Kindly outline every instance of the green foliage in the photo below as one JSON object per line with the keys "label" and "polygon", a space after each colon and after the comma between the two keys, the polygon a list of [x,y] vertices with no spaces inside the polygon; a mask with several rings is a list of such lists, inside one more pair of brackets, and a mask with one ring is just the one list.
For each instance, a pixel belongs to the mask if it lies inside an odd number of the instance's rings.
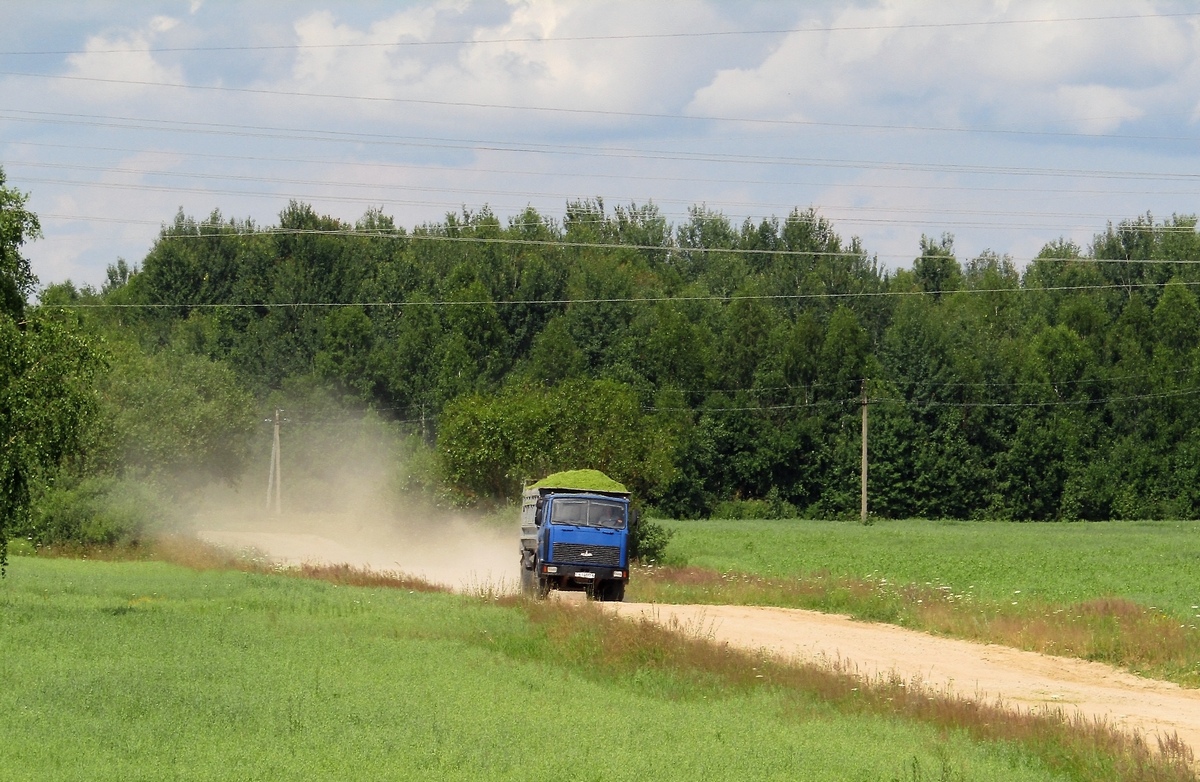
{"label": "green foliage", "polygon": [[650,518],[641,517],[631,531],[630,546],[630,558],[641,563],[650,564],[662,563],[666,562],[668,546],[676,531]]}
{"label": "green foliage", "polygon": [[251,433],[257,424],[253,398],[239,383],[228,365],[174,347],[151,353],[130,342],[111,342],[110,346],[110,369],[98,381],[101,411],[89,456],[96,468],[111,473],[129,473],[177,483],[182,488],[202,485],[211,481],[232,481],[241,475]]}
{"label": "green foliage", "polygon": [[76,451],[98,406],[92,382],[102,360],[90,341],[82,336],[70,320],[35,311],[19,323],[6,314],[0,314],[0,575],[5,568],[7,543],[14,529],[21,529],[28,519],[33,488],[41,482],[52,481],[59,467],[66,463]]}
{"label": "green foliage", "polygon": [[[5,174],[0,168],[0,576],[5,572],[8,538],[27,521],[32,491],[39,481],[48,480],[73,452],[96,405],[91,383],[100,360],[90,341],[81,336],[74,320],[36,312],[26,316],[27,299],[37,281],[21,251],[24,244],[40,236],[38,217],[24,208],[27,196],[5,186]],[[65,294],[78,295],[70,285]]]}
{"label": "green foliage", "polygon": [[[722,213],[696,206],[681,225],[671,226],[653,204],[608,206],[599,198],[570,202],[562,223],[529,208],[506,224],[487,208],[404,230],[376,209],[352,225],[293,202],[278,217],[283,234],[213,213],[203,220],[177,214],[139,265],[117,261],[100,291],[63,282],[43,291],[43,307],[84,303],[153,304],[155,309],[89,310],[83,325],[112,344],[113,368],[99,383],[104,415],[86,445],[88,467],[106,474],[188,472],[201,481],[229,479],[245,462],[253,410],[284,389],[325,388],[343,411],[374,410],[438,449],[446,491],[462,503],[513,497],[521,479],[583,465],[610,470],[646,502],[674,516],[770,514],[842,518],[858,514],[860,394],[870,396],[870,507],[880,517],[1071,519],[1200,517],[1196,443],[1200,438],[1200,312],[1193,289],[1200,281],[1200,235],[1191,216],[1156,222],[1149,214],[1105,228],[1086,250],[1066,240],[1052,241],[1020,274],[1010,259],[987,250],[960,264],[950,234],[921,238],[912,269],[884,270],[856,239],[845,240],[812,209],[735,225]],[[7,199],[7,266],[14,290],[31,290],[19,248],[38,229],[20,194],[1,190]]]}
{"label": "green foliage", "polygon": [[29,196],[5,186],[6,179],[4,171],[0,167],[0,314],[17,319],[23,314],[26,302],[37,283],[37,278],[33,275],[27,258],[22,255],[23,245],[41,236],[40,223],[36,215],[24,208]]}
{"label": "green foliage", "polygon": [[954,255],[953,238],[950,234],[943,234],[939,241],[923,235],[920,241],[921,254],[914,262],[913,269],[914,275],[923,290],[936,296],[944,292],[956,290],[961,286],[962,272]]}
{"label": "green foliage", "polygon": [[457,400],[444,410],[437,444],[449,479],[458,486],[478,496],[516,497],[524,477],[542,475],[565,469],[596,469],[613,476],[640,496],[648,496],[672,477],[674,439],[669,426],[643,412],[634,394],[620,383],[602,381],[569,381],[553,388],[516,388],[494,397],[472,396]]}
{"label": "green foliage", "polygon": [[83,545],[106,545],[136,543],[147,535],[164,531],[173,519],[170,502],[148,482],[141,480],[124,480],[106,476],[91,476],[71,485],[61,479],[58,484],[44,487],[37,498],[28,525],[15,531],[17,536],[26,538],[36,545],[53,545],[67,543]]}
{"label": "green foliage", "polygon": [[741,500],[737,499],[724,501],[717,504],[710,516],[714,519],[737,520],[760,519],[774,519],[795,518],[799,515],[796,507],[782,499],[777,490],[773,489],[765,499]]}

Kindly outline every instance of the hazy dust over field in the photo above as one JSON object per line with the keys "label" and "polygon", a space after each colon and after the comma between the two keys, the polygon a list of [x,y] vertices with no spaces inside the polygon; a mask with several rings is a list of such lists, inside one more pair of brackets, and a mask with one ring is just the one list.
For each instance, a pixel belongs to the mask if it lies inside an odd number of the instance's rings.
{"label": "hazy dust over field", "polygon": [[403,441],[382,428],[367,427],[334,437],[309,436],[298,430],[284,444],[282,466],[282,512],[268,507],[266,461],[260,473],[246,476],[236,488],[211,489],[194,507],[191,529],[204,540],[230,548],[252,550],[282,563],[347,564],[379,571],[397,571],[467,591],[490,588],[499,591],[516,589],[518,561],[518,522],[515,511],[486,517],[437,508],[426,495],[411,488],[411,451],[406,452]]}

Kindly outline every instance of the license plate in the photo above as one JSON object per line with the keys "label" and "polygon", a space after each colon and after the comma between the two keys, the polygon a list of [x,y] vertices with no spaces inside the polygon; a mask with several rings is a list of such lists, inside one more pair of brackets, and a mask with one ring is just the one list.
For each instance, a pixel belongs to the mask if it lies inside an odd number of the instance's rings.
{"label": "license plate", "polygon": [[583,579],[594,579],[596,574],[591,572],[577,572],[575,575],[576,578]]}

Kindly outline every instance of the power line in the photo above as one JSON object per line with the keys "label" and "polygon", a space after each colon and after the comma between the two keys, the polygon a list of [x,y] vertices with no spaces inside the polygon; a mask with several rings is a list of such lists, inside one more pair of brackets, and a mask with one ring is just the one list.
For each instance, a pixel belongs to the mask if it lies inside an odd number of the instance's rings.
{"label": "power line", "polygon": [[[1096,405],[1200,395],[1200,388],[1190,388],[1176,391],[1087,399],[1016,402],[955,402],[931,400],[914,400],[894,398],[866,398],[868,405],[888,405],[918,409],[945,408],[1042,408]],[[836,400],[818,400],[809,402],[777,405],[712,407],[702,405],[695,407],[666,407],[646,406],[643,410],[654,412],[692,412],[702,415],[708,412],[767,412],[822,407],[852,407],[856,409],[864,402],[860,396]]]}
{"label": "power line", "polygon": [[[256,229],[253,233],[279,235],[312,235],[378,238],[390,238],[411,241],[422,240],[510,245],[553,246],[568,248],[589,248],[626,249],[687,254],[719,253],[767,256],[798,257],[818,256],[851,258],[866,257],[865,253],[850,250],[828,251],[746,248],[696,247],[678,244],[661,245],[613,242],[592,242],[471,236],[449,236],[417,231],[408,233],[351,229],[343,230],[291,229],[274,228],[270,229]],[[1192,260],[1078,258],[1036,258],[1031,260],[1090,262],[1105,263],[1169,263],[1190,264],[1200,262]],[[1185,234],[1197,234],[1197,226],[1160,226],[1144,226],[1154,232]],[[185,234],[169,234],[163,238],[203,239],[213,236],[197,232]],[[810,223],[816,222],[801,216],[795,222]],[[197,229],[220,226],[196,224]]]}
{"label": "power line", "polygon": [[[509,300],[417,300],[354,302],[172,303],[112,303],[104,302],[39,305],[54,309],[293,309],[330,309],[351,307],[376,308],[488,306],[559,306],[593,304],[648,304],[684,302],[793,301],[894,297],[931,296],[932,292],[913,290],[909,291],[875,291],[742,295],[703,295]],[[1166,286],[1167,282],[1140,282],[1136,283],[982,289],[965,289],[942,292],[947,295],[957,294],[974,295],[987,294],[1148,289]],[[1173,283],[1191,288],[1200,286],[1200,281],[1180,281]]]}
{"label": "power line", "polygon": [[[679,182],[693,184],[745,184],[775,187],[818,187],[836,189],[865,189],[970,192],[989,192],[1088,195],[1113,195],[1112,190],[1089,190],[1076,188],[1016,187],[995,187],[971,185],[932,185],[821,182],[809,181],[668,176],[658,176],[633,173],[607,173],[570,169],[563,171],[543,171],[513,168],[449,168],[445,166],[317,158],[235,155],[191,151],[159,150],[10,140],[9,145],[78,151],[108,152],[259,163],[288,163],[359,168],[429,172],[442,176],[453,174],[475,176],[482,173],[535,177],[613,179],[655,182]],[[1121,189],[1123,195],[1200,196],[1200,191],[1190,190],[1138,190]],[[6,165],[30,165],[47,166],[51,164],[10,160]],[[65,168],[79,168],[68,164],[53,164]],[[167,176],[171,172],[146,171]]]}
{"label": "power line", "polygon": [[[614,242],[591,242],[564,240],[548,240],[469,236],[451,236],[422,232],[387,231],[351,228],[332,230],[265,228],[241,228],[235,225],[194,223],[188,233],[175,233],[176,228],[161,221],[136,221],[116,218],[80,217],[50,213],[41,215],[43,219],[85,220],[158,226],[168,233],[160,235],[160,240],[207,240],[238,237],[271,236],[323,236],[359,239],[383,239],[414,242],[427,241],[549,247],[568,249],[616,249],[661,252],[677,255],[714,253],[718,254],[813,258],[818,257],[864,260],[877,259],[881,256],[851,249],[839,251],[706,247],[692,247],[675,243],[658,245]],[[1048,257],[1016,258],[1001,255],[997,260],[1024,262],[1069,263],[1083,265],[1113,264],[1156,265],[1198,265],[1200,259],[1099,258],[1082,256],[1066,258]],[[1145,226],[1156,233],[1197,234],[1196,228],[1191,226],[1159,226]],[[511,222],[509,228],[544,227],[544,223]],[[612,224],[612,220],[583,221],[587,224]],[[912,254],[896,255],[881,257],[912,258]],[[795,218],[797,222],[813,222],[803,217]],[[498,221],[495,228],[502,228]],[[213,231],[205,234],[205,228]]]}
{"label": "power line", "polygon": [[[191,193],[212,196],[228,196],[267,199],[287,199],[305,202],[333,202],[374,206],[386,204],[410,206],[429,206],[455,211],[463,206],[462,200],[442,201],[322,194],[156,185],[140,183],[94,182],[25,176],[22,181],[43,184],[96,188],[177,193]],[[939,212],[931,209],[926,212],[916,210],[922,217],[911,219],[841,215],[831,218],[842,224],[857,225],[874,225],[933,226],[938,229],[955,228],[983,228],[1022,231],[1037,229],[1053,232],[1094,231],[1094,226],[1039,222],[999,222],[964,219],[936,219],[924,215]],[[961,213],[966,215],[1012,217],[1020,214],[981,211]],[[1160,225],[1156,230],[1166,233],[1184,232],[1191,233],[1194,229]],[[517,193],[517,197],[570,197],[556,194]],[[510,205],[505,208],[521,210],[530,205],[528,199],[524,204]],[[671,249],[668,247],[620,245],[645,249]],[[794,208],[784,204],[763,204],[764,207]],[[669,199],[665,203],[688,203],[681,200]],[[740,252],[736,250],[713,249],[722,252]],[[758,252],[770,254],[778,251],[763,250]],[[826,207],[836,212],[843,207]],[[859,209],[845,206],[846,212]],[[507,240],[481,240],[502,243]],[[424,188],[412,188],[418,192],[425,192]],[[438,192],[438,188],[429,188],[430,192]],[[1036,217],[1038,213],[1027,213],[1031,217]],[[884,212],[893,210],[879,209]],[[491,206],[485,203],[481,207]]]}
{"label": "power line", "polygon": [[[955,407],[960,408],[1025,408],[1096,405],[1120,402],[1181,397],[1200,394],[1200,387],[1174,391],[1120,396],[1112,396],[1095,399],[1063,399],[1047,401],[1013,402],[947,402],[932,400],[909,400],[889,398],[868,399],[871,404],[891,404],[921,408]],[[852,402],[857,404],[861,401],[856,398]]]}
{"label": "power line", "polygon": [[[172,178],[317,186],[380,191],[396,190],[410,192],[460,193],[470,195],[514,196],[520,198],[555,198],[569,201],[580,198],[577,194],[557,192],[521,191],[355,182],[328,180],[296,179],[256,175],[214,174],[109,166],[95,166],[61,163],[9,161],[8,166],[91,172]],[[970,209],[886,207],[866,207],[844,204],[824,204],[823,209],[844,212],[869,212],[930,215],[957,215],[991,217],[1024,217],[1106,219],[1106,214],[1068,212],[977,210]],[[727,201],[718,203],[717,207],[725,206],[744,207],[756,206],[769,209],[796,209],[796,204]],[[66,180],[71,183],[86,187],[111,187],[116,183]],[[695,205],[694,200],[660,199],[655,204],[676,204]],[[613,201],[621,203],[637,200],[626,196],[616,196]],[[142,184],[124,184],[120,186],[143,188]],[[253,195],[273,196],[271,193],[254,192]],[[225,191],[226,193],[245,194],[245,191]],[[31,177],[32,182],[48,181]],[[317,198],[313,196],[293,196],[297,198]],[[49,180],[60,185],[63,180]],[[933,217],[927,217],[921,222],[929,222]],[[327,196],[335,200],[340,196]]]}
{"label": "power line", "polygon": [[[1009,230],[1094,231],[1094,225],[1053,223],[1044,221],[1028,222],[974,220],[947,220],[933,215],[955,215],[978,218],[1061,218],[1106,219],[1106,214],[972,209],[885,207],[863,207],[845,204],[826,204],[821,209],[838,214],[827,219],[853,224],[932,225],[936,227],[980,227]],[[290,199],[305,202],[334,202],[372,206],[383,205],[430,206],[456,211],[465,204],[462,199],[438,201],[387,196],[383,191],[374,196],[339,195],[334,193],[290,192],[176,185],[81,180],[31,176],[22,178],[23,182],[74,187],[116,189],[266,199]],[[400,190],[416,193],[438,193],[509,196],[522,199],[524,203],[503,205],[481,203],[480,207],[495,206],[520,211],[531,205],[532,198],[587,202],[591,197],[568,193],[450,188],[419,185],[368,184],[312,180],[298,180],[253,176],[196,174],[187,172],[158,172],[108,167],[107,172],[239,182],[326,185],[332,188]],[[645,205],[675,204],[699,208],[715,216],[763,219],[761,214],[726,211],[723,206],[789,211],[803,208],[794,202],[707,202],[699,205],[692,199],[647,199]],[[918,219],[876,218],[853,215],[861,212],[921,215]],[[56,164],[29,164],[71,170],[86,170],[90,167]],[[637,199],[627,196],[616,199],[617,205],[636,204]],[[1161,230],[1172,233],[1177,228],[1162,225]]]}
{"label": "power line", "polygon": [[[223,135],[246,138],[347,142],[364,145],[396,146],[509,153],[577,156],[636,160],[697,162],[778,167],[785,166],[838,169],[1008,176],[1127,180],[1200,181],[1200,174],[1176,171],[1133,171],[1055,168],[1011,167],[987,165],[822,158],[805,158],[783,155],[756,155],[600,146],[590,146],[475,139],[420,137],[245,125],[119,117],[111,118],[97,115],[18,111],[19,117],[11,110],[7,115],[0,113],[0,119],[24,122],[48,122],[127,129]],[[148,126],[113,123],[154,123]],[[49,121],[33,117],[54,117]]]}
{"label": "power line", "polygon": [[426,98],[405,98],[389,96],[371,96],[215,85],[205,85],[58,74],[47,74],[13,71],[0,71],[0,76],[107,84],[116,84],[221,93],[287,97],[389,104],[528,112],[600,117],[750,124],[784,127],[813,127],[878,131],[927,132],[1004,135],[1027,137],[1052,137],[1093,139],[1102,138],[1146,141],[1197,141],[1196,137],[1172,137],[995,128],[978,128],[943,126],[900,125],[877,123],[854,123],[808,120],[736,117],[716,115],[680,114],[630,111],[438,100]]}
{"label": "power line", "polygon": [[22,50],[0,51],[0,56],[28,56],[137,53],[267,51],[424,47],[455,45],[474,45],[528,43],[542,44],[584,42],[689,39],[705,39],[724,37],[902,30],[923,30],[1110,21],[1132,21],[1146,19],[1188,18],[1200,15],[1194,12],[1065,17],[1051,17],[1006,20],[1000,19],[957,22],[815,26],[767,29],[596,35],[454,39],[425,41],[416,40],[377,42],[320,44],[231,45],[215,46],[153,47],[69,50]]}
{"label": "power line", "polygon": [[[866,404],[884,404],[920,410],[935,408],[1041,408],[1084,407],[1088,405],[1111,404],[1122,402],[1143,402],[1147,399],[1165,399],[1200,395],[1200,387],[1196,389],[1188,389],[1150,393],[1134,393],[1134,395],[1102,397],[1095,399],[1053,399],[1043,402],[943,402],[930,399],[902,399],[890,397],[867,397]],[[856,396],[843,399],[825,399],[821,401],[780,404],[746,405],[742,407],[707,407],[703,405],[694,408],[678,407],[642,407],[651,413],[694,413],[702,415],[708,413],[770,413],[777,410],[796,410],[808,408],[837,407],[852,407],[857,409],[864,399]]]}
{"label": "power line", "polygon": [[[160,172],[134,169],[79,166],[64,164],[17,164],[22,166],[207,180],[279,184],[322,185],[338,188],[378,191],[378,197],[230,189],[194,188],[178,186],[27,177],[22,181],[92,188],[112,188],[276,199],[287,198],[302,201],[326,201],[375,205],[385,203],[458,207],[462,201],[428,202],[386,196],[387,191],[400,191],[408,193],[439,193],[475,196],[509,196],[530,201],[537,199],[580,200],[577,194],[528,191],[517,192],[502,190],[443,187],[419,185],[397,185],[290,179],[255,176],[217,175],[182,172]],[[1108,215],[1094,213],[982,210],[943,208],[869,207],[825,203],[822,211],[838,214],[838,222],[861,222],[926,225],[935,223],[941,226],[984,225],[995,228],[1081,230],[1084,226],[1042,222],[1014,223],[946,221],[943,216],[970,218],[1043,218],[1047,221],[1062,218],[1104,220]],[[725,207],[743,208],[752,207],[778,211],[799,209],[797,204],[729,201],[713,203],[713,208],[725,216]],[[668,198],[650,202],[656,205],[695,206],[693,200]],[[919,215],[916,219],[869,217],[874,214],[889,215]],[[632,197],[622,196],[614,199],[619,203],[636,202]],[[608,225],[609,219],[599,219],[590,222]]]}
{"label": "power line", "polygon": [[[1119,375],[1047,381],[1019,382],[995,382],[991,381],[971,382],[941,382],[930,384],[935,389],[1006,388],[1011,389],[1032,388],[1043,389],[1050,385],[1074,386],[1075,385],[1121,383],[1133,381],[1155,381],[1194,373],[1192,369],[1182,369],[1158,374]],[[704,395],[721,394],[762,393],[786,391],[803,391],[827,388],[857,386],[863,383],[862,379],[805,383],[781,386],[703,389],[682,389],[660,385],[655,388],[656,391],[671,390],[686,394],[700,394]],[[855,400],[862,401],[857,396]]]}

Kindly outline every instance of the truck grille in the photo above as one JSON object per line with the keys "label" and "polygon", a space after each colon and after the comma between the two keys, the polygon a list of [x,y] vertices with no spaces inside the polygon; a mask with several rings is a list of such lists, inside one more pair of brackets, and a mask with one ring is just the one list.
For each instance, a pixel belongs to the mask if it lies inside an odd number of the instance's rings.
{"label": "truck grille", "polygon": [[[594,546],[572,543],[554,543],[552,551],[552,561],[559,563],[570,563],[616,567],[620,565],[620,548],[616,546]],[[584,555],[589,552],[591,556]]]}

